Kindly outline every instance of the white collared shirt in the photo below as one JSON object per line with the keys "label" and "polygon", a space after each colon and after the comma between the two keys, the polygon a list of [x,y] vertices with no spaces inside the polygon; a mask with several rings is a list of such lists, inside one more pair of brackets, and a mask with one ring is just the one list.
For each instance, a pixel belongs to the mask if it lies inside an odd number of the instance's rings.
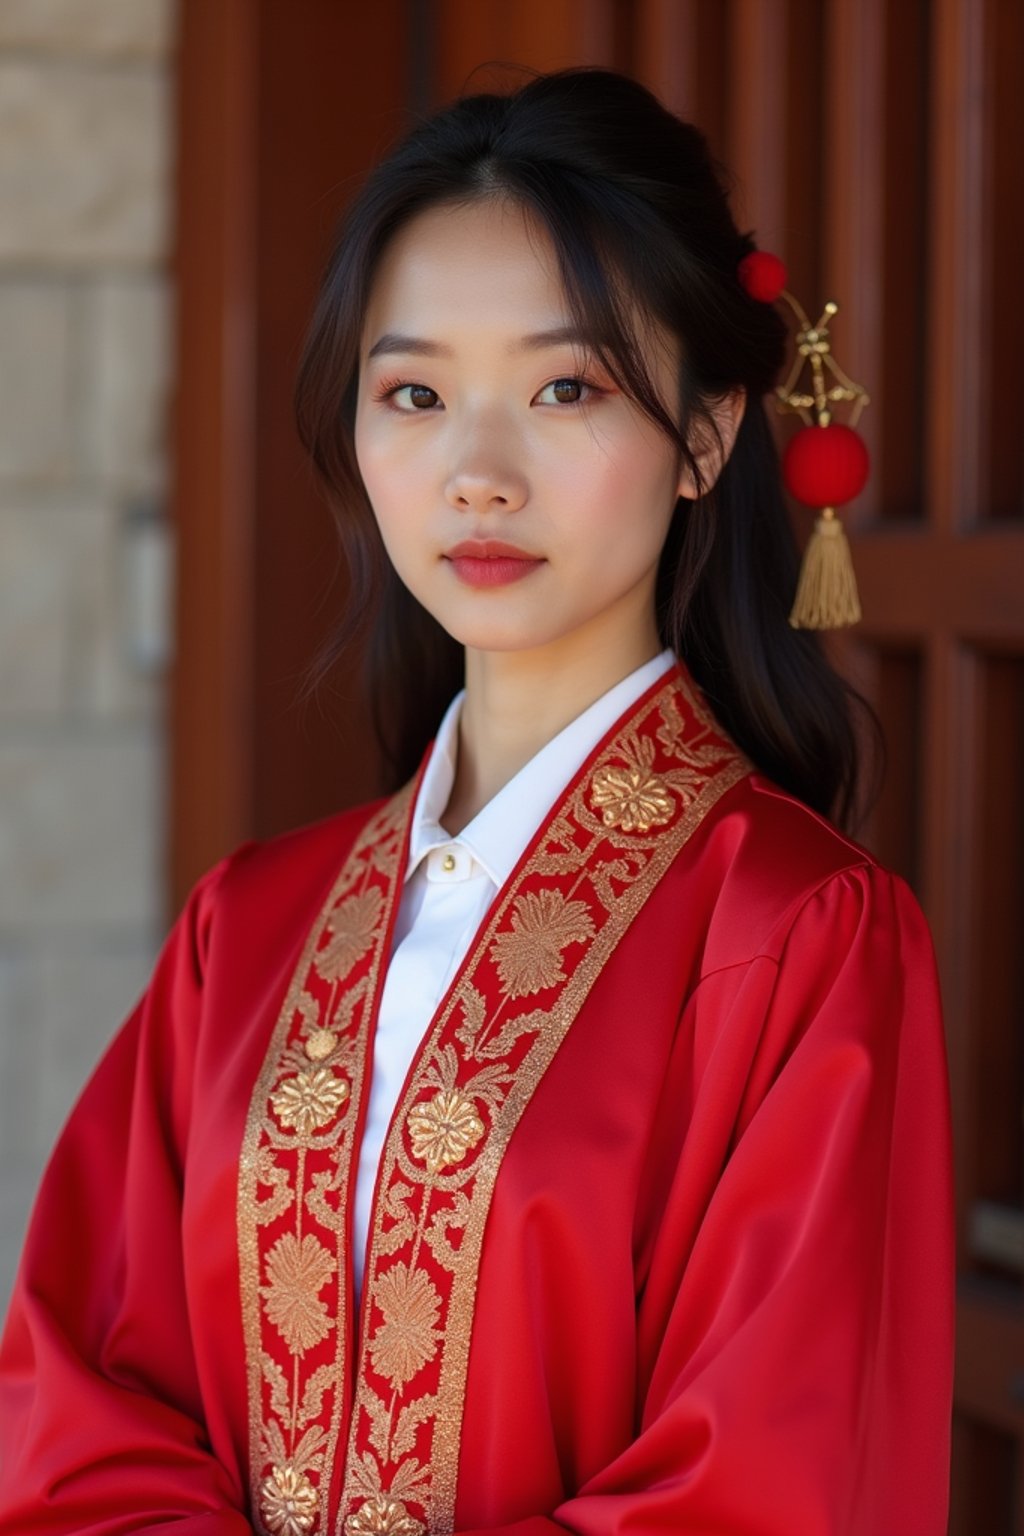
{"label": "white collared shirt", "polygon": [[676,660],[668,648],[617,683],[540,749],[454,838],[440,824],[454,784],[463,691],[453,699],[440,724],[414,807],[408,860],[377,1023],[367,1116],[360,1151],[354,1215],[354,1272],[357,1299],[362,1285],[366,1238],[379,1159],[391,1117],[419,1043],[496,895],[511,875],[540,822],[597,743],[618,719]]}

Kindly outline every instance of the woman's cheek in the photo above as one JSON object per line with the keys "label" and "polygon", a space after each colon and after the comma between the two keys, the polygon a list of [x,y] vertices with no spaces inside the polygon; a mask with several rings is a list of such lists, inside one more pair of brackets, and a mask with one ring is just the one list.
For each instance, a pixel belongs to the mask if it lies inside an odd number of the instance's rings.
{"label": "woman's cheek", "polygon": [[374,443],[370,441],[364,444],[364,451],[359,460],[360,473],[372,506],[382,528],[397,528],[403,521],[412,523],[417,505],[417,493],[422,500],[423,484],[415,463],[410,461],[408,453],[376,452]]}

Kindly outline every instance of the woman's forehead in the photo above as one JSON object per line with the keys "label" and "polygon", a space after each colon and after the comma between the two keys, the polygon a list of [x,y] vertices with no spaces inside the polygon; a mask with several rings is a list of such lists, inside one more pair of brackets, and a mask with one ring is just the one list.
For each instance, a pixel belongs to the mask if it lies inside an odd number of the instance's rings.
{"label": "woman's forehead", "polygon": [[[541,217],[508,197],[490,197],[469,203],[437,205],[414,215],[392,238],[383,251],[372,282],[363,328],[363,355],[397,351],[428,356],[443,356],[484,344],[495,345],[512,355],[540,350],[546,340],[585,349],[589,339],[573,318],[562,283],[554,242]],[[672,339],[652,319],[644,317],[635,299],[627,299],[627,312],[642,344],[672,358]]]}
{"label": "woman's forehead", "polygon": [[523,208],[505,200],[489,199],[468,205],[442,205],[418,213],[395,234],[383,252],[372,281],[366,319],[367,325],[405,332],[412,317],[421,326],[429,319],[433,330],[445,325],[456,329],[485,320],[496,328],[516,317],[518,330],[568,323],[569,318],[552,242],[545,228]]}

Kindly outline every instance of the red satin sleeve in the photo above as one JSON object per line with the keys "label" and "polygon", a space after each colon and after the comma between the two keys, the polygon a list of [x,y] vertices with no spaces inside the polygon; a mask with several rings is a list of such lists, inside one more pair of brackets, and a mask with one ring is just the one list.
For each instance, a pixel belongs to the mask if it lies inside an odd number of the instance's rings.
{"label": "red satin sleeve", "polygon": [[[490,1536],[666,1536],[942,1536],[946,1529],[953,1346],[953,1213],[947,1070],[933,953],[924,917],[903,881],[867,864],[828,879],[799,909],[780,949],[705,977],[681,1018],[679,1042],[701,1062],[700,1083],[637,1310],[639,1382],[636,1437],[573,1496],[548,1513],[490,1531]],[[693,1233],[694,1189],[708,1190]]]}
{"label": "red satin sleeve", "polygon": [[203,956],[213,897],[227,859],[200,879],[161,951],[150,983],[91,1078],[52,1155],[37,1198],[0,1350],[0,1531],[6,1536],[105,1536],[173,1530],[177,1536],[251,1536],[241,1491],[206,1445],[186,1307],[180,1234],[182,1161],[190,1107],[190,1068],[202,993]]}

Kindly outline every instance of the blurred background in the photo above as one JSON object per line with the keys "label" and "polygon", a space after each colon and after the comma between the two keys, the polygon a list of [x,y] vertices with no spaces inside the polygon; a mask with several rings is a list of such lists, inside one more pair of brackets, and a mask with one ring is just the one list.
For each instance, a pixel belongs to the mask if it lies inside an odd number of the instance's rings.
{"label": "blurred background", "polygon": [[[329,521],[297,442],[289,403],[302,336],[335,221],[363,174],[410,120],[464,90],[515,84],[517,67],[605,64],[630,72],[703,129],[732,173],[738,222],[788,262],[791,289],[814,314],[836,297],[835,355],[873,399],[860,424],[874,458],[870,485],[848,514],[866,619],[836,642],[836,659],[872,696],[888,732],[890,763],[882,799],[860,836],[915,887],[932,924],[944,982],[955,1118],[961,1272],[952,1536],[1024,1534],[1024,568],[1024,314],[1016,287],[1024,259],[1024,7],[1019,0],[373,0],[0,0],[0,1304],[8,1292],[30,1202],[49,1146],[92,1064],[143,988],[158,947],[194,878],[238,842],[311,820],[376,792],[377,763],[364,710],[345,671],[309,706],[296,702],[304,672],[346,592]],[[793,508],[801,540],[812,514]]]}

